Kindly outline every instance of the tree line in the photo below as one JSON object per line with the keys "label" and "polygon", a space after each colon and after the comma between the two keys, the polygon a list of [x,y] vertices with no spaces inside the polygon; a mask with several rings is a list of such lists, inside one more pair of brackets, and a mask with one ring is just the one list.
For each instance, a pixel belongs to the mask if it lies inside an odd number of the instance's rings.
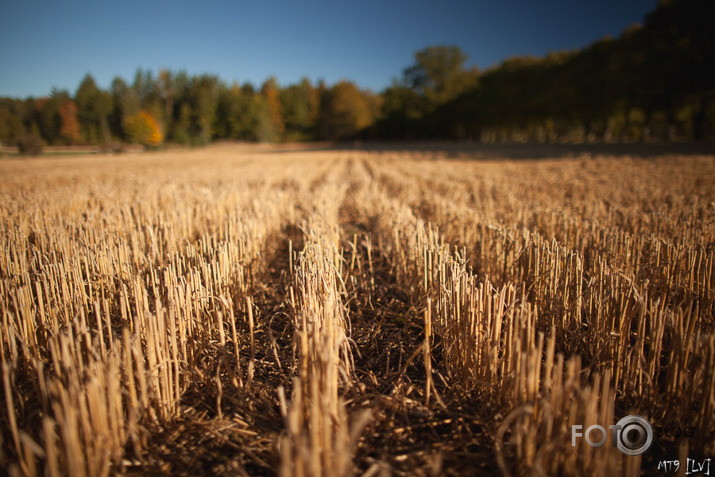
{"label": "tree line", "polygon": [[298,83],[283,87],[272,77],[257,88],[250,84],[226,83],[213,74],[190,75],[186,72],[138,70],[131,84],[118,76],[103,90],[88,73],[74,92],[54,90],[49,97],[20,99],[0,98],[0,142],[29,150],[46,145],[96,144],[111,149],[134,143],[156,148],[165,142],[198,145],[221,139],[269,142],[281,141],[367,139],[452,139],[488,142],[520,142],[676,140],[706,139],[715,136],[715,28],[715,3],[711,0],[661,0],[656,10],[647,15],[643,25],[631,27],[617,38],[605,38],[581,50],[551,53],[544,57],[515,57],[484,71],[467,66],[467,56],[456,46],[431,46],[415,53],[414,60],[391,85],[378,94],[345,80],[329,86],[321,81],[314,85],[306,77]]}
{"label": "tree line", "polygon": [[270,78],[257,89],[249,83],[228,85],[214,75],[190,75],[184,71],[174,72],[163,69],[155,76],[151,71],[139,69],[131,84],[119,77],[114,78],[109,89],[101,89],[90,74],[86,75],[73,95],[66,91],[53,91],[49,98],[29,98],[25,100],[0,98],[0,140],[4,144],[18,144],[38,138],[47,145],[75,145],[88,144],[117,147],[130,142],[154,148],[165,142],[200,145],[219,139],[272,142],[286,140],[330,139],[337,140],[353,137],[373,123],[380,112],[380,97],[345,80],[328,87],[322,81],[315,86],[307,79],[281,89],[275,78]]}

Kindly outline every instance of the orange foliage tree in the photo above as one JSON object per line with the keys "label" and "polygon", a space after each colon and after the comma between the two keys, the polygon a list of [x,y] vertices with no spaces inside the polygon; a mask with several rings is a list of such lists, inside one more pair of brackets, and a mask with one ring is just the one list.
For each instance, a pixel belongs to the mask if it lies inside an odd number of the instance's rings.
{"label": "orange foliage tree", "polygon": [[261,94],[264,96],[272,128],[276,139],[280,139],[284,132],[285,128],[281,102],[279,95],[279,87],[275,78],[271,77],[262,85]]}
{"label": "orange foliage tree", "polygon": [[150,112],[143,110],[137,113],[127,117],[123,122],[125,132],[132,143],[140,144],[153,147],[159,146],[163,140],[163,134],[158,122]]}
{"label": "orange foliage tree", "polygon": [[60,135],[67,143],[72,144],[78,143],[80,139],[80,124],[78,120],[78,109],[74,101],[68,99],[61,104],[59,108],[59,114],[61,122]]}
{"label": "orange foliage tree", "polygon": [[353,83],[349,81],[341,81],[328,90],[324,92],[323,104],[320,114],[319,127],[321,135],[329,139],[337,140],[348,139],[353,137],[372,124],[374,120],[369,95],[362,91]]}

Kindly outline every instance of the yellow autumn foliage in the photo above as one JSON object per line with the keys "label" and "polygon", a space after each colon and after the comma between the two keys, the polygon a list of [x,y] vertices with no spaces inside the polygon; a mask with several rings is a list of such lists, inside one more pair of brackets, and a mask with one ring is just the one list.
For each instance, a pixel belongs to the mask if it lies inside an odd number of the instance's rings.
{"label": "yellow autumn foliage", "polygon": [[130,142],[154,147],[159,146],[162,142],[164,137],[158,122],[150,112],[143,110],[135,114],[127,117],[123,122],[124,130],[128,137]]}

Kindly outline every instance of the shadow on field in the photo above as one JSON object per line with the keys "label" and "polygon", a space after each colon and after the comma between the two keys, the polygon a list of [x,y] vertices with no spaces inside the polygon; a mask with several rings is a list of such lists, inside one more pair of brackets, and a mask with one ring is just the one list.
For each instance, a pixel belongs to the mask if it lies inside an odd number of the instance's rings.
{"label": "shadow on field", "polygon": [[635,157],[648,158],[669,155],[715,155],[715,142],[653,143],[601,143],[579,144],[541,144],[533,143],[491,144],[452,142],[365,142],[358,141],[341,143],[313,143],[282,145],[277,152],[316,151],[358,151],[381,152],[431,152],[445,154],[448,158],[471,159],[531,159],[576,157],[584,155],[596,156]]}

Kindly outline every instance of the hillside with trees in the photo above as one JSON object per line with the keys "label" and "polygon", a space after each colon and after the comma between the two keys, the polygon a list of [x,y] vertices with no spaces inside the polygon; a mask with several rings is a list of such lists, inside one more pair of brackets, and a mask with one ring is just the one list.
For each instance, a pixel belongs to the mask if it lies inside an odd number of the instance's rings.
{"label": "hillside with trees", "polygon": [[346,80],[331,85],[313,84],[306,77],[296,84],[281,86],[276,78],[270,78],[257,88],[251,84],[227,83],[214,75],[162,69],[157,74],[140,68],[131,83],[117,76],[106,91],[88,73],[74,92],[54,90],[49,98],[0,98],[0,142],[33,152],[43,145],[98,145],[107,150],[121,149],[127,143],[159,148],[165,142],[200,146],[215,140],[280,141],[373,139],[392,140],[448,139],[484,142],[616,142],[698,140],[715,138],[715,3],[710,0],[662,0],[657,9],[645,17],[644,25],[632,26],[617,38],[604,38],[581,50],[551,53],[544,57],[514,57],[484,71],[467,66],[467,56],[456,45],[433,45],[415,53],[414,60],[390,86],[377,94]]}
{"label": "hillside with trees", "polygon": [[605,38],[581,50],[548,54],[544,58],[520,57],[508,59],[498,66],[475,75],[477,79],[464,80],[466,58],[446,49],[432,56],[429,49],[416,54],[416,64],[404,70],[403,78],[383,92],[385,108],[377,130],[383,138],[445,138],[474,140],[484,142],[608,142],[662,140],[666,141],[712,139],[715,134],[715,11],[715,2],[704,0],[662,0],[655,11],[647,15],[643,25],[630,27],[618,38]]}

